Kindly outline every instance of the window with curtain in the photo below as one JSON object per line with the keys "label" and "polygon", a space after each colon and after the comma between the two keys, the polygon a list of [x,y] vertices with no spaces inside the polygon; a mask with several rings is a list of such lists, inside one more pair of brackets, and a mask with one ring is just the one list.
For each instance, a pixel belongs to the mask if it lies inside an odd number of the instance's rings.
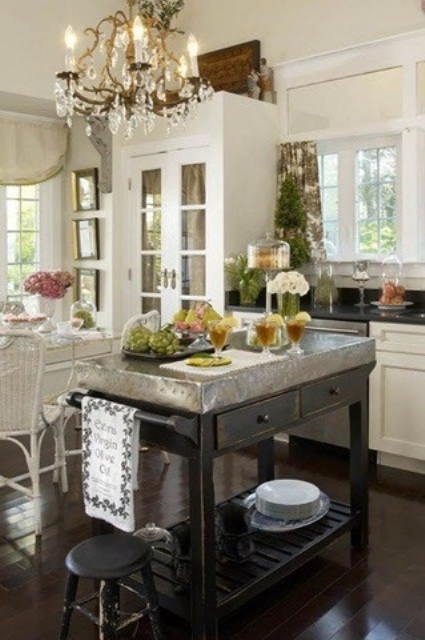
{"label": "window with curtain", "polygon": [[398,251],[401,243],[401,235],[399,227],[400,191],[399,178],[401,157],[399,136],[390,136],[386,138],[339,140],[318,143],[319,176],[325,238],[336,246],[336,257],[341,260],[350,260],[358,258],[380,259],[394,251]]}
{"label": "window with curtain", "polygon": [[60,237],[61,219],[60,177],[39,184],[23,186],[0,186],[0,300],[23,301],[26,295],[22,290],[21,283],[28,274],[40,269],[51,269],[60,268],[61,246]]}

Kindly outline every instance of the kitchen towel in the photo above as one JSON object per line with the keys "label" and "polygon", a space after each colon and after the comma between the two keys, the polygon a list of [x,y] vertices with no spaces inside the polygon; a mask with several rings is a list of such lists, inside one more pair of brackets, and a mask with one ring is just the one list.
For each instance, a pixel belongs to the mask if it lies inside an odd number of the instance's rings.
{"label": "kitchen towel", "polygon": [[139,441],[139,421],[134,419],[137,409],[106,400],[85,396],[82,400],[82,485],[86,515],[101,519],[126,532],[133,532],[135,527],[133,491],[138,487],[137,480]]}

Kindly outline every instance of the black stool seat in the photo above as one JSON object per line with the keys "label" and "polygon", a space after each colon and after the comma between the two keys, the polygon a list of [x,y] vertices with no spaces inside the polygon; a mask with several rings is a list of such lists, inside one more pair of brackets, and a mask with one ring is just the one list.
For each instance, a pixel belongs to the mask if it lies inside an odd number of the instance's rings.
{"label": "black stool seat", "polygon": [[[75,546],[67,555],[65,562],[68,573],[66,585],[59,640],[68,640],[72,614],[75,609],[88,617],[99,627],[99,640],[111,640],[115,638],[118,631],[146,615],[149,617],[154,640],[162,640],[160,624],[158,600],[151,565],[152,550],[147,542],[137,537],[127,534],[114,533],[92,537]],[[142,608],[132,613],[120,610],[120,589],[125,589],[136,595],[143,604]],[[88,578],[94,580],[97,585],[95,593],[81,600],[76,600],[79,578]],[[98,613],[91,611],[86,605],[94,600],[98,602]]]}
{"label": "black stool seat", "polygon": [[122,578],[138,571],[151,560],[152,552],[150,545],[145,541],[135,536],[120,534],[108,534],[90,538],[76,545],[68,554],[65,560],[65,564],[68,571],[82,578],[90,578],[102,580]]}

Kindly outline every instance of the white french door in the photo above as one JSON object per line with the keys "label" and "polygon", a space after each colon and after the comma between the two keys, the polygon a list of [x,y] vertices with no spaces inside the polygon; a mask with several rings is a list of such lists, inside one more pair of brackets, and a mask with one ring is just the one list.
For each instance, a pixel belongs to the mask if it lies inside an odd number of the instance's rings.
{"label": "white french door", "polygon": [[132,158],[131,165],[132,201],[131,228],[134,235],[132,244],[135,248],[132,261],[133,303],[132,313],[144,313],[154,309],[160,311],[162,324],[170,321],[174,313],[181,307],[188,308],[195,301],[208,299],[207,268],[208,198],[207,147],[185,150],[176,150]]}

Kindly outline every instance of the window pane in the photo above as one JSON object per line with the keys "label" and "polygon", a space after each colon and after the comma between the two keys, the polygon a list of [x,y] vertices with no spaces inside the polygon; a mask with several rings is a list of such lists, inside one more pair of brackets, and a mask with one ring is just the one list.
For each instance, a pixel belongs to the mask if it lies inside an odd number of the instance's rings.
{"label": "window pane", "polygon": [[182,165],[182,188],[181,201],[182,205],[200,205],[205,204],[206,200],[205,181],[205,164]]}
{"label": "window pane", "polygon": [[338,232],[338,223],[336,222],[326,222],[324,225],[324,235],[326,239],[327,240],[331,242],[336,248],[338,245],[338,241],[339,237]]}
{"label": "window pane", "polygon": [[361,184],[358,188],[358,219],[376,219],[378,215],[378,197],[379,191],[377,185]]}
{"label": "window pane", "polygon": [[38,251],[38,233],[34,232],[23,232],[21,235],[21,241],[20,245],[21,255],[21,262],[26,263],[33,263],[37,261]]}
{"label": "window pane", "polygon": [[380,251],[383,253],[388,253],[395,252],[397,247],[397,243],[396,224],[394,219],[390,219],[381,221],[381,230],[380,234],[381,244]]}
{"label": "window pane", "polygon": [[205,295],[206,288],[205,277],[205,256],[182,256],[182,295],[186,295],[201,296]]}
{"label": "window pane", "polygon": [[358,226],[358,249],[360,253],[370,254],[371,253],[379,253],[379,246],[378,221],[361,221]]}
{"label": "window pane", "polygon": [[142,208],[151,207],[161,207],[161,169],[156,170],[151,170],[142,172]]}
{"label": "window pane", "polygon": [[325,220],[336,220],[338,216],[338,192],[336,188],[328,188],[323,190],[322,208],[323,218]]}
{"label": "window pane", "polygon": [[6,189],[6,197],[9,198],[19,198],[20,196],[20,187],[18,186],[7,186]]}
{"label": "window pane", "polygon": [[323,186],[336,186],[338,183],[338,158],[337,154],[328,154],[323,156]]}
{"label": "window pane", "polygon": [[161,288],[161,260],[160,256],[152,255],[142,256],[142,291],[148,293],[158,293]]}
{"label": "window pane", "polygon": [[161,315],[161,302],[159,298],[152,298],[142,297],[141,306],[141,311],[142,313],[146,313],[153,310],[157,310]]}
{"label": "window pane", "polygon": [[8,266],[8,284],[7,289],[8,295],[21,295],[21,283],[22,279],[21,270],[19,265]]}
{"label": "window pane", "polygon": [[192,210],[190,211],[182,211],[182,236],[181,240],[182,244],[182,250],[204,250],[205,248],[206,237],[205,228],[205,210]]}
{"label": "window pane", "polygon": [[161,246],[161,210],[149,211],[142,213],[142,240],[141,244],[143,250],[160,250]]}
{"label": "window pane", "polygon": [[22,201],[21,216],[21,228],[27,230],[34,230],[38,228],[38,203],[35,201]]}
{"label": "window pane", "polygon": [[9,233],[7,239],[7,247],[8,263],[15,263],[19,262],[20,258],[20,237],[19,233]]}
{"label": "window pane", "polygon": [[7,227],[9,231],[15,231],[19,230],[20,218],[19,214],[20,210],[20,205],[19,200],[6,200],[7,214]]}
{"label": "window pane", "polygon": [[37,199],[38,197],[38,185],[31,185],[27,186],[22,186],[21,189],[21,198],[28,199]]}
{"label": "window pane", "polygon": [[386,254],[396,249],[397,244],[396,223],[396,185],[397,151],[395,146],[391,147],[382,147],[358,151],[357,156],[357,214],[358,233],[356,250],[361,253],[371,254],[375,253]]}
{"label": "window pane", "polygon": [[358,151],[357,158],[358,182],[361,183],[367,183],[376,182],[378,178],[378,149],[369,149]]}

